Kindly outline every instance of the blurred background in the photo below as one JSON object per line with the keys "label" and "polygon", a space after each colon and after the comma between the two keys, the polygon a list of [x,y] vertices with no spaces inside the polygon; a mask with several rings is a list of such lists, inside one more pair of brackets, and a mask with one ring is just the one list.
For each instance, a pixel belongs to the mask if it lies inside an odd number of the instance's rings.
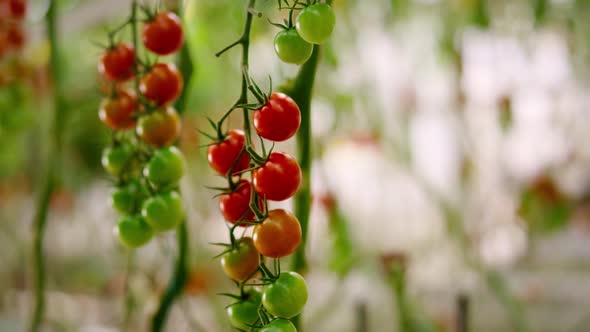
{"label": "blurred background", "polygon": [[[467,319],[473,332],[590,332],[590,0],[334,0],[338,20],[333,38],[322,50],[312,106],[313,155],[312,180],[313,199],[307,253],[310,266],[306,276],[311,297],[303,315],[304,331],[461,331],[461,318]],[[60,0],[57,20],[62,62],[60,80],[63,91],[63,145],[56,193],[51,196],[45,247],[47,266],[47,331],[143,331],[168,281],[176,254],[175,234],[162,235],[132,255],[120,245],[112,233],[117,217],[109,202],[113,184],[100,165],[101,150],[109,141],[109,133],[97,116],[102,91],[95,66],[102,51],[94,42],[106,42],[106,31],[124,20],[129,10],[129,0]],[[240,35],[246,2],[234,0],[186,0],[184,15],[187,41],[194,67],[183,123],[182,147],[190,168],[182,183],[190,235],[189,284],[169,316],[168,331],[231,331],[223,310],[230,300],[214,294],[233,289],[214,257],[219,251],[207,243],[226,241],[227,231],[210,187],[224,182],[207,167],[205,145],[210,142],[196,131],[207,127],[206,117],[219,118],[238,96],[240,83],[239,52],[231,51],[219,59],[213,55]],[[48,0],[31,0],[23,26],[27,38],[21,51],[7,50],[0,58],[0,331],[24,331],[32,306],[31,248],[35,199],[42,182],[53,113],[53,81],[49,74],[50,47],[45,27]],[[272,41],[278,30],[265,19],[279,20],[276,0],[258,0],[257,10],[264,16],[254,20],[250,62],[251,74],[264,87],[271,75],[276,85],[296,75],[298,67],[281,63],[274,53]],[[282,151],[295,152],[295,141],[279,144]]]}

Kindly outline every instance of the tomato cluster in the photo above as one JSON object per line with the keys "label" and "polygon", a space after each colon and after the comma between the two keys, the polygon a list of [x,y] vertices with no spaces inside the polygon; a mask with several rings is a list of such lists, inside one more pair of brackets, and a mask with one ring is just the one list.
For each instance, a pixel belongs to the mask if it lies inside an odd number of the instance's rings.
{"label": "tomato cluster", "polygon": [[313,50],[313,44],[322,44],[328,40],[331,36],[335,26],[335,13],[331,6],[325,3],[314,3],[305,7],[297,14],[294,26],[292,17],[294,12],[292,8],[288,19],[284,25],[278,24],[274,24],[282,29],[275,37],[274,46],[276,53],[281,60],[286,63],[301,65],[306,62],[311,57]]}
{"label": "tomato cluster", "polygon": [[[24,0],[0,0],[0,62],[4,62],[4,60],[19,60],[18,55],[22,50],[26,41],[26,35],[24,27],[24,21],[27,10],[27,2]],[[8,67],[10,61],[0,67],[0,85],[4,84],[11,80],[15,76]]]}
{"label": "tomato cluster", "polygon": [[[111,86],[110,93],[103,100],[99,109],[99,119],[113,131],[113,143],[103,151],[102,163],[107,172],[116,178],[116,188],[112,195],[112,205],[121,216],[115,231],[123,245],[130,247],[139,247],[149,242],[155,233],[175,229],[186,217],[178,186],[184,172],[184,158],[180,150],[172,145],[178,138],[181,130],[181,119],[172,104],[182,91],[183,79],[174,64],[164,63],[148,64],[140,59],[137,49],[128,42],[114,43],[112,33],[109,46],[100,57],[98,71]],[[146,49],[158,55],[168,55],[179,50],[183,42],[183,32],[180,20],[173,12],[160,12],[149,16],[142,30],[142,40]],[[138,19],[132,16],[127,23],[132,25],[134,35]]]}

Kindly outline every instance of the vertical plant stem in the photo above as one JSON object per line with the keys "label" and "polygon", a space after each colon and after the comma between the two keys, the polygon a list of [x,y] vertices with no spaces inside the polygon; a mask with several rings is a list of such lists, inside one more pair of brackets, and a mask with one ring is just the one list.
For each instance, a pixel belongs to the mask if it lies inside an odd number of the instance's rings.
{"label": "vertical plant stem", "polygon": [[469,297],[465,294],[459,294],[456,299],[457,313],[456,332],[469,332],[469,325],[470,305]]}
{"label": "vertical plant stem", "polygon": [[45,295],[46,275],[44,255],[43,251],[44,245],[44,235],[47,221],[49,205],[51,197],[59,180],[59,170],[62,145],[63,124],[65,123],[66,105],[63,92],[61,62],[59,51],[59,40],[57,28],[58,14],[58,3],[54,0],[50,4],[46,18],[46,26],[50,47],[50,60],[49,67],[53,82],[53,117],[51,126],[48,156],[45,173],[37,200],[33,223],[33,253],[34,301],[33,312],[29,323],[29,332],[39,331],[44,318],[45,310]]}

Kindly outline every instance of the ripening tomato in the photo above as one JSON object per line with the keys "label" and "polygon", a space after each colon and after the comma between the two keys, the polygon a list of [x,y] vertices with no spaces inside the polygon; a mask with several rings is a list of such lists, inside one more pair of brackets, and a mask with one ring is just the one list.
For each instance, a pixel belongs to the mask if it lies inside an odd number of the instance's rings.
{"label": "ripening tomato", "polygon": [[296,217],[291,213],[283,209],[270,210],[266,219],[261,223],[255,226],[253,233],[253,238],[254,244],[259,253],[266,257],[279,258],[287,256],[293,253],[301,243],[302,235],[301,225]]}
{"label": "ripening tomato", "polygon": [[107,49],[105,53],[101,57],[98,67],[99,73],[100,73],[107,78],[113,81],[124,81],[130,79],[134,74],[135,52],[132,46],[127,43],[121,43],[111,48]]}
{"label": "ripening tomato", "polygon": [[281,272],[277,280],[268,285],[264,289],[262,299],[262,303],[264,307],[270,314],[280,318],[284,318],[289,319],[297,315],[301,312],[307,301],[308,293],[306,282],[302,276],[295,272]]}
{"label": "ripening tomato", "polygon": [[255,325],[259,318],[258,312],[261,302],[262,295],[257,289],[253,288],[248,290],[245,298],[227,307],[226,312],[232,326],[242,331],[251,331],[251,325]]}
{"label": "ripening tomato", "polygon": [[[223,141],[209,146],[208,149],[208,161],[210,166],[222,176],[226,176],[244,147],[245,143],[245,135],[243,131],[234,129],[229,131]],[[249,165],[249,155],[245,152],[244,152],[235,166],[233,170],[234,175],[239,172],[248,169]]]}
{"label": "ripening tomato", "polygon": [[112,129],[119,130],[129,129],[135,126],[136,121],[134,115],[137,105],[137,99],[135,95],[132,91],[128,90],[129,91],[122,91],[116,92],[114,96],[104,99],[101,104],[99,110],[99,117],[103,123]]}
{"label": "ripening tomato", "polygon": [[101,161],[104,168],[111,174],[115,176],[119,176],[122,172],[128,168],[134,156],[134,151],[133,147],[129,144],[124,144],[114,147],[109,147],[103,150]]}
{"label": "ripening tomato", "polygon": [[259,254],[254,245],[252,238],[248,237],[244,237],[236,242],[234,249],[224,254],[221,258],[221,265],[226,275],[235,281],[242,282],[246,280],[254,274],[258,269],[260,262]]}
{"label": "ripening tomato", "polygon": [[181,151],[177,148],[173,146],[156,150],[155,152],[143,171],[144,176],[154,185],[164,188],[173,187],[177,185],[184,173],[184,158]]}
{"label": "ripening tomato", "polygon": [[306,41],[313,44],[321,44],[330,38],[335,26],[336,19],[334,11],[330,5],[323,3],[319,3],[309,6],[300,11],[296,18],[296,29],[300,36]]}
{"label": "ripening tomato", "polygon": [[153,19],[144,25],[142,35],[143,43],[147,49],[159,55],[168,55],[179,50],[183,42],[183,30],[180,18],[172,12],[159,12]]}
{"label": "ripening tomato", "polygon": [[292,98],[282,93],[277,92],[272,93],[266,105],[259,110],[255,111],[253,115],[253,121],[255,129],[260,136],[269,140],[278,142],[287,140],[293,136],[299,128],[301,123],[301,116],[299,107]]}
{"label": "ripening tomato", "polygon": [[156,63],[147,74],[142,77],[140,85],[140,91],[145,97],[158,105],[163,105],[171,102],[178,98],[183,88],[183,79],[180,73],[174,64],[168,63]]}
{"label": "ripening tomato", "polygon": [[266,163],[259,168],[255,169],[252,174],[254,189],[264,198],[274,201],[282,201],[287,199],[294,195],[300,186],[302,178],[301,170],[295,158],[285,153],[272,152]]}
{"label": "ripening tomato", "polygon": [[26,0],[9,0],[9,7],[10,13],[14,18],[21,19],[25,17],[27,7]]}
{"label": "ripening tomato", "polygon": [[122,244],[128,247],[134,248],[142,246],[151,240],[154,234],[154,232],[141,216],[126,216],[121,219],[115,229],[115,232],[118,236]]}
{"label": "ripening tomato", "polygon": [[6,39],[8,43],[9,47],[17,50],[21,49],[24,45],[25,41],[25,34],[22,26],[18,24],[9,24],[6,33]]}
{"label": "ripening tomato", "polygon": [[[252,221],[256,219],[255,215],[249,206],[252,192],[251,191],[251,185],[249,181],[245,179],[241,179],[237,187],[232,193],[221,195],[219,203],[220,209],[225,219],[230,222],[235,224],[237,222],[241,220]],[[259,197],[259,208],[262,212],[264,205],[263,200]],[[248,227],[248,224],[241,224],[242,227]]]}
{"label": "ripening tomato", "polygon": [[275,51],[279,58],[285,63],[296,64],[300,65],[304,63],[311,57],[313,50],[313,45],[307,42],[301,38],[295,29],[281,30],[275,37],[274,44]]}
{"label": "ripening tomato", "polygon": [[139,212],[143,202],[149,195],[147,189],[138,181],[131,181],[131,182],[122,187],[116,189],[113,193],[111,197],[111,202],[113,207],[120,213],[126,215],[132,215]]}
{"label": "ripening tomato", "polygon": [[147,223],[156,231],[167,231],[173,229],[183,221],[185,214],[182,200],[180,195],[175,191],[171,191],[169,192],[160,193],[155,196],[148,198],[143,204],[141,212]]}
{"label": "ripening tomato", "polygon": [[155,111],[140,117],[136,128],[136,132],[143,141],[157,147],[162,147],[174,143],[180,134],[181,128],[181,122],[178,114],[174,108],[170,106],[159,109]]}
{"label": "ripening tomato", "polygon": [[295,326],[289,320],[280,318],[277,318],[272,321],[261,329],[260,328],[260,332],[297,332],[297,330]]}

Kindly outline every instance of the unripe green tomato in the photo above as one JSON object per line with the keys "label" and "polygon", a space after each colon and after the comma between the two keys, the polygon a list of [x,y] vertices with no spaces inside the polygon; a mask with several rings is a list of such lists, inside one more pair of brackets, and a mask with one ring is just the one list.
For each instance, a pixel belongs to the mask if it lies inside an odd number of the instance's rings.
{"label": "unripe green tomato", "polygon": [[274,46],[276,53],[281,60],[286,63],[295,64],[299,65],[304,63],[311,57],[313,50],[313,45],[307,42],[301,38],[295,29],[290,29],[288,30],[283,30],[277,34],[274,40]]}
{"label": "unripe green tomato", "polygon": [[129,215],[135,214],[141,208],[143,201],[147,198],[149,194],[143,185],[142,185],[137,181],[133,181],[122,187],[116,189],[113,193],[111,197],[111,202],[116,211],[122,214]]}
{"label": "unripe green tomato", "polygon": [[183,175],[184,171],[184,159],[182,153],[178,148],[172,146],[170,147],[162,148],[156,151],[144,169],[144,174],[151,183],[162,188],[176,186]]}
{"label": "unripe green tomato", "polygon": [[297,330],[295,326],[288,320],[286,319],[278,318],[272,321],[261,329],[260,332],[297,332]]}
{"label": "unripe green tomato", "polygon": [[247,298],[241,301],[227,307],[226,312],[232,326],[243,331],[250,331],[251,327],[249,326],[255,324],[259,318],[258,312],[261,302],[261,294],[257,289],[252,289],[247,292]]}
{"label": "unripe green tomato", "polygon": [[134,151],[132,146],[128,144],[124,144],[114,147],[108,147],[104,149],[102,155],[101,162],[106,171],[111,174],[115,176],[119,176],[126,167],[129,167],[134,155]]}
{"label": "unripe green tomato", "polygon": [[183,221],[185,215],[181,196],[175,191],[161,193],[146,200],[143,205],[141,212],[147,223],[156,231],[165,231],[173,229]]}
{"label": "unripe green tomato", "polygon": [[310,43],[315,44],[322,44],[330,38],[334,29],[336,19],[334,11],[330,5],[323,3],[318,3],[307,7],[300,11],[296,19],[296,28],[301,38]]}
{"label": "unripe green tomato", "polygon": [[263,293],[262,304],[269,313],[277,317],[289,319],[301,313],[307,301],[308,295],[306,282],[302,276],[295,272],[281,272],[277,280],[266,286]]}
{"label": "unripe green tomato", "polygon": [[115,231],[119,238],[122,244],[128,247],[135,248],[142,246],[149,242],[153,236],[154,232],[141,216],[126,216],[121,219],[115,229]]}

